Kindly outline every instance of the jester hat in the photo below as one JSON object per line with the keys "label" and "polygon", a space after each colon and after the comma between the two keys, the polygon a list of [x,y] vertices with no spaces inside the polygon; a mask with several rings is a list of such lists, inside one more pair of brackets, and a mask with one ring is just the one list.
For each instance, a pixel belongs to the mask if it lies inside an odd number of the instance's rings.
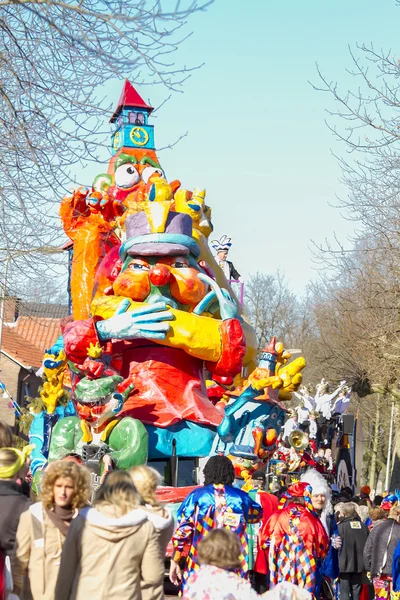
{"label": "jester hat", "polygon": [[381,508],[386,511],[390,511],[391,508],[397,505],[399,501],[398,494],[399,494],[397,490],[395,494],[387,494],[383,499],[381,504]]}
{"label": "jester hat", "polygon": [[311,496],[312,490],[311,486],[305,482],[296,482],[288,487],[287,491],[283,494],[281,498],[278,507],[279,511],[284,507],[287,501],[293,498],[304,498],[306,507],[310,512],[314,512],[311,500]]}

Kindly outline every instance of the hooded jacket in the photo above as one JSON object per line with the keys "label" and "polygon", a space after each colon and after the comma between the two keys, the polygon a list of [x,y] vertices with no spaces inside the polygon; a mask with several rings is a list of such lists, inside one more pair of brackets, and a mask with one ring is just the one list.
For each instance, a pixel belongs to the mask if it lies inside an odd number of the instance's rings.
{"label": "hooded jacket", "polygon": [[[28,510],[22,514],[17,531],[15,547],[11,562],[14,587],[14,593],[19,596],[24,588],[24,597],[28,592],[28,598],[32,596],[33,600],[54,600],[54,593],[60,562],[61,552],[65,537],[48,516],[40,501],[30,506]],[[23,580],[27,573],[29,585]],[[26,589],[30,587],[30,594]]]}
{"label": "hooded jacket", "polygon": [[[143,509],[146,513],[148,520],[153,524],[158,542],[160,552],[162,557],[165,557],[168,544],[170,542],[175,526],[174,520],[169,510],[161,506],[154,506],[146,505]],[[153,585],[142,579],[141,586],[141,590],[142,600],[153,600]]]}
{"label": "hooded jacket", "polygon": [[137,600],[141,598],[141,585],[145,586],[150,598],[157,600],[163,599],[164,558],[161,554],[157,536],[153,524],[148,520],[146,512],[140,509],[135,509],[119,518],[113,506],[107,506],[100,509],[92,508],[84,509],[81,513],[71,524],[63,550],[55,595],[56,600],[107,600],[114,597],[120,600]]}

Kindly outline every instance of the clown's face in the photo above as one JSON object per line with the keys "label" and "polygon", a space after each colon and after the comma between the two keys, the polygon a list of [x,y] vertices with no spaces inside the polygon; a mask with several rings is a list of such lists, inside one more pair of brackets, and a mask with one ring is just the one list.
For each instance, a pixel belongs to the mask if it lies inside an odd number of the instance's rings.
{"label": "clown's face", "polygon": [[126,297],[138,302],[154,302],[162,296],[166,302],[170,301],[170,307],[188,310],[197,304],[207,293],[206,285],[198,278],[199,271],[194,267],[190,265],[188,258],[184,256],[170,257],[141,257],[137,256],[127,260],[124,265],[123,270],[113,283],[113,291],[115,295]]}

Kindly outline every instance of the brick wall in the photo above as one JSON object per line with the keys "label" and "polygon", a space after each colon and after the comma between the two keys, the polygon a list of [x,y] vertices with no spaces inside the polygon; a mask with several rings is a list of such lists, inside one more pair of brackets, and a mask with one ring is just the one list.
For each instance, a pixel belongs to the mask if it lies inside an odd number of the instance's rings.
{"label": "brick wall", "polygon": [[6,296],[4,303],[4,323],[12,323],[16,321],[18,317],[19,311],[19,306],[20,302],[19,298],[10,296]]}
{"label": "brick wall", "polygon": [[[41,378],[37,377],[34,373],[29,373],[26,369],[22,368],[13,361],[2,354],[0,356],[0,380],[6,385],[7,389],[20,406],[26,406],[25,398],[26,394],[33,398],[38,395],[38,389],[42,382]],[[14,425],[15,419],[14,410],[8,407],[10,400],[2,398],[2,393],[0,390],[0,420],[4,420],[11,425]]]}
{"label": "brick wall", "polygon": [[[19,378],[21,367],[2,354],[0,355],[0,379],[6,386],[13,397],[17,399],[18,392]],[[13,409],[8,408],[9,399],[2,399],[2,394],[0,391],[0,419],[5,421],[11,425],[14,425],[15,418]]]}

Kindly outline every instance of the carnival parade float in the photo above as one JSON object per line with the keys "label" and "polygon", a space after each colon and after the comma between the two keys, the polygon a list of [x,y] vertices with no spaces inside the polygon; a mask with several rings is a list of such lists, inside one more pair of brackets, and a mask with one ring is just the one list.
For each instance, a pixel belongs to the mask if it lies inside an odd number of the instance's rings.
{"label": "carnival parade float", "polygon": [[[169,181],[156,154],[153,126],[150,120],[152,109],[127,80],[112,118],[111,156],[107,173],[97,175],[90,188],[80,188],[61,200],[60,213],[63,229],[73,245],[70,279],[72,314],[62,325],[62,336],[44,356],[42,398],[46,410],[35,416],[29,435],[34,446],[32,469],[36,483],[47,462],[70,455],[78,456],[92,471],[97,482],[109,468],[125,469],[148,462],[160,471],[170,486],[197,484],[198,461],[217,453],[227,454],[234,463],[239,485],[245,485],[254,470],[265,467],[279,447],[287,414],[285,404],[300,387],[305,360],[300,356],[294,360],[275,337],[259,354],[256,335],[230,285],[229,274],[215,259],[208,243],[213,227],[204,189],[186,190],[178,180]],[[67,394],[70,402],[59,402]]]}

